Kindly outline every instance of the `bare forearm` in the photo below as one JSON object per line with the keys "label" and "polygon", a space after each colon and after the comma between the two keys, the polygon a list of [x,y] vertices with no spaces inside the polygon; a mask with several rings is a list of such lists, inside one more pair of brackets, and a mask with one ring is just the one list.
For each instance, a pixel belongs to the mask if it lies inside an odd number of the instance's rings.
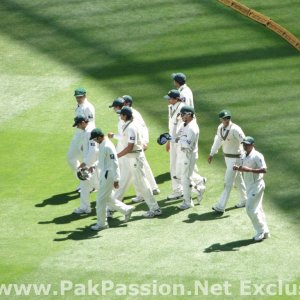
{"label": "bare forearm", "polygon": [[233,170],[236,170],[242,172],[247,172],[258,173],[256,174],[261,173],[265,173],[267,172],[265,168],[257,168],[259,169],[252,168],[245,166],[235,166],[234,165]]}
{"label": "bare forearm", "polygon": [[126,155],[127,154],[131,152],[132,152],[134,144],[128,144],[127,147],[125,147],[122,151],[117,154],[118,158],[119,158]]}

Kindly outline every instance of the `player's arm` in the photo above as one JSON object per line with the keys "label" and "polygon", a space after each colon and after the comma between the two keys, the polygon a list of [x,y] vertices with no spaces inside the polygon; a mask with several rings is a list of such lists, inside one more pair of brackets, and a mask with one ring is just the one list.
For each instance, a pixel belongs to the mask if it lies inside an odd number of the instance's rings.
{"label": "player's arm", "polygon": [[214,138],[214,141],[212,146],[211,149],[210,153],[208,157],[208,163],[211,163],[212,160],[214,155],[218,153],[218,151],[222,144],[222,140],[220,136],[217,134],[219,133],[217,133]]}
{"label": "player's arm", "polygon": [[88,153],[86,157],[84,162],[87,167],[89,167],[91,166],[97,161],[98,157],[99,147],[97,143],[95,141],[91,140],[89,142]]}
{"label": "player's arm", "polygon": [[134,143],[128,143],[128,144],[122,151],[117,154],[118,159],[119,158],[126,155],[127,154],[133,151],[134,145]]}
{"label": "player's arm", "polygon": [[252,168],[245,166],[239,166],[235,165],[234,167],[233,165],[233,170],[243,172],[250,172],[258,174],[261,173],[266,173],[267,171],[267,169],[265,168]]}
{"label": "player's arm", "polygon": [[114,150],[116,149],[108,148],[107,151],[108,151],[107,156],[110,161],[111,168],[113,180],[113,184],[114,188],[119,188],[120,172],[118,160],[116,151]]}

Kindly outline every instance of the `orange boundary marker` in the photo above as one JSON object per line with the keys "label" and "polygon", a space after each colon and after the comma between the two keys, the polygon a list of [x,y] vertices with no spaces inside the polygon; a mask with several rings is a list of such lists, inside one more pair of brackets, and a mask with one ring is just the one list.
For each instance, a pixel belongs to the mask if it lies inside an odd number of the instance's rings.
{"label": "orange boundary marker", "polygon": [[293,46],[299,51],[300,51],[300,40],[294,35],[285,28],[281,26],[277,23],[272,20],[271,19],[271,18],[264,15],[234,0],[218,0],[218,1],[231,8],[246,16],[251,19],[259,23],[260,23],[280,36],[288,42]]}

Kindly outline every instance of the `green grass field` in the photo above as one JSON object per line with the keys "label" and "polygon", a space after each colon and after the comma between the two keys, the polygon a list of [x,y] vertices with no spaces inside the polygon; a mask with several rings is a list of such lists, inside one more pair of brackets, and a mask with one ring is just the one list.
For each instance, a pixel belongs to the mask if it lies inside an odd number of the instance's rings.
{"label": "green grass field", "polygon": [[[0,263],[0,284],[52,284],[49,296],[41,295],[19,296],[14,292],[6,296],[2,289],[1,299],[236,299],[299,299],[300,292],[299,183],[300,160],[299,135],[300,56],[298,51],[274,33],[216,1],[188,1],[160,0],[146,1],[2,0],[0,4],[0,48],[1,52],[0,79],[2,92],[0,128],[1,178],[0,184],[1,236]],[[162,193],[156,197],[163,210],[163,215],[155,219],[145,219],[141,216],[146,204],[137,204],[131,222],[123,224],[121,215],[117,214],[110,224],[110,229],[98,233],[90,231],[89,226],[95,222],[95,214],[79,218],[71,213],[79,202],[78,195],[73,192],[77,183],[66,163],[66,154],[73,131],[74,89],[80,86],[87,87],[89,99],[96,107],[96,124],[105,131],[116,130],[117,116],[107,107],[115,97],[125,94],[133,95],[135,106],[143,115],[150,130],[151,141],[147,156]],[[237,200],[237,193],[233,189],[227,212],[219,218],[210,210],[222,191],[225,166],[220,152],[210,166],[206,161],[218,123],[217,113],[225,107],[233,112],[233,120],[243,128],[246,134],[255,137],[258,150],[264,153],[268,168],[264,206],[272,238],[261,243],[252,243],[253,229],[244,209],[232,209]],[[188,75],[188,83],[194,93],[197,116],[201,130],[199,167],[202,174],[208,178],[207,189],[202,205],[182,212],[175,209],[179,202],[166,202],[170,189],[168,155],[156,142],[157,135],[167,130],[167,103],[161,98],[173,87],[170,74],[180,71]],[[299,18],[300,8],[296,0],[270,0],[266,1],[242,0],[242,3],[267,15],[300,38]],[[88,281],[114,289],[99,296],[88,289]],[[122,290],[121,283],[128,288],[130,284],[145,285],[145,295]],[[278,287],[281,283],[289,287],[296,286],[296,295],[289,296]],[[168,286],[184,286],[185,295],[168,293]],[[195,288],[199,282],[209,284],[210,290]],[[243,283],[248,286],[243,297],[240,287]],[[134,194],[132,189],[127,192],[127,203]],[[61,294],[61,284],[70,290]],[[263,284],[262,291],[257,291],[256,287]],[[96,194],[91,196],[94,207]]]}

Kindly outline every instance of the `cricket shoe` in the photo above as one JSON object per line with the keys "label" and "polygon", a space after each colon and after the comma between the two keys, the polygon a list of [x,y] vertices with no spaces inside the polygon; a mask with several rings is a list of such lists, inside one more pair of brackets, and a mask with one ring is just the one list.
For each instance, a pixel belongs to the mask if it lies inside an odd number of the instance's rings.
{"label": "cricket shoe", "polygon": [[183,197],[183,194],[181,193],[174,193],[168,196],[167,197],[168,200],[174,200],[179,199]]}
{"label": "cricket shoe", "polygon": [[73,212],[73,213],[78,214],[90,214],[91,212],[91,208],[87,208],[85,209],[78,207],[80,208],[76,208]]}
{"label": "cricket shoe", "polygon": [[148,218],[152,218],[156,216],[158,216],[162,214],[162,212],[160,208],[157,209],[153,211],[150,210],[143,214],[144,217]]}
{"label": "cricket shoe", "polygon": [[91,225],[91,229],[96,231],[100,231],[106,229],[110,228],[109,227],[108,225],[101,226],[101,225],[96,224],[92,226]]}
{"label": "cricket shoe", "polygon": [[176,207],[180,208],[178,209],[184,210],[194,207],[194,204],[192,200],[191,199],[191,203],[189,204],[188,204],[184,202]]}
{"label": "cricket shoe", "polygon": [[270,232],[265,232],[264,235],[264,239],[267,239],[271,237],[271,236]]}
{"label": "cricket shoe", "polygon": [[223,214],[224,212],[225,211],[215,206],[213,206],[212,209],[213,210],[217,213]]}
{"label": "cricket shoe", "polygon": [[133,197],[132,200],[131,198],[132,202],[137,203],[145,201],[143,200],[145,199],[141,196],[135,196],[137,197]]}
{"label": "cricket shoe", "polygon": [[126,224],[129,220],[133,211],[135,210],[135,207],[133,206],[131,206],[128,210],[125,215],[124,221]]}
{"label": "cricket shoe", "polygon": [[242,208],[246,206],[246,203],[237,203],[235,206],[235,208]]}
{"label": "cricket shoe", "polygon": [[259,242],[263,240],[264,238],[264,233],[259,233],[253,237],[253,240],[257,242]]}

